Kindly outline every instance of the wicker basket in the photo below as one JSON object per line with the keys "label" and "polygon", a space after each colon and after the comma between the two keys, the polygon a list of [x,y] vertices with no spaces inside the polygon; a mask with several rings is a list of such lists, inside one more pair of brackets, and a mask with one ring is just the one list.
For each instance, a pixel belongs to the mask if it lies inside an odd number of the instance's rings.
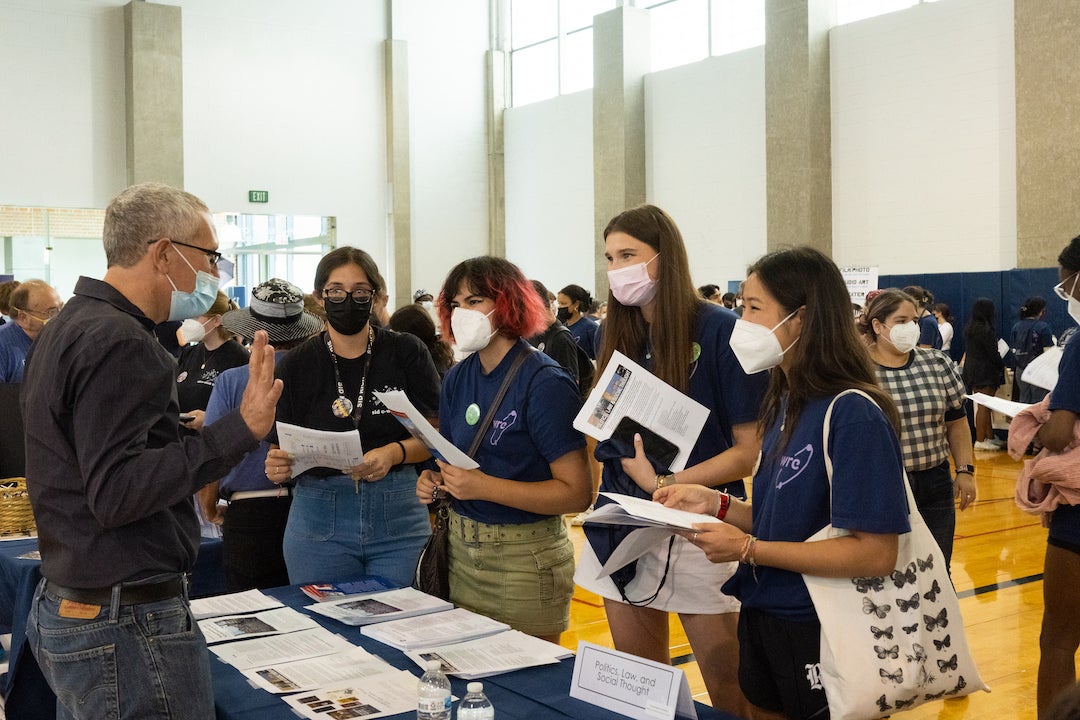
{"label": "wicker basket", "polygon": [[28,535],[36,532],[36,526],[31,507],[25,478],[14,478],[0,479],[0,535]]}

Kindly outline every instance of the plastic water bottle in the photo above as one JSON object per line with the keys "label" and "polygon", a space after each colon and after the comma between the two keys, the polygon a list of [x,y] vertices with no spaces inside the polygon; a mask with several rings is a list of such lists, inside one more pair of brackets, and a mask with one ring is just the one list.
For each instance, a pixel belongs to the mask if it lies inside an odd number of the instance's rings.
{"label": "plastic water bottle", "polygon": [[452,703],[451,698],[451,686],[448,679],[441,669],[442,665],[441,660],[428,660],[425,672],[418,683],[418,695],[417,720],[450,720]]}
{"label": "plastic water bottle", "polygon": [[479,682],[470,682],[467,686],[468,693],[459,703],[457,714],[457,720],[494,720],[495,714],[494,707],[483,693],[483,684]]}

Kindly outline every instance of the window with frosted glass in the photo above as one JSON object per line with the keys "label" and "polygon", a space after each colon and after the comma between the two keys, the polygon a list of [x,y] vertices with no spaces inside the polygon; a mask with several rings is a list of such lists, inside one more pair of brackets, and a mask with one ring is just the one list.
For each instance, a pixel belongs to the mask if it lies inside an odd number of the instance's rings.
{"label": "window with frosted glass", "polygon": [[674,0],[650,8],[650,23],[652,60],[651,67],[655,71],[699,61],[709,56],[709,11],[708,0]]}
{"label": "window with frosted glass", "polygon": [[559,94],[559,75],[558,40],[554,39],[543,43],[514,51],[511,56],[512,88],[512,105],[519,106],[554,97]]}
{"label": "window with frosted glass", "polygon": [[561,94],[568,94],[593,87],[593,33],[591,27],[567,35],[562,38],[560,64]]}
{"label": "window with frosted glass", "polygon": [[711,54],[715,56],[764,45],[765,41],[765,0],[711,0],[710,19],[711,41]]}
{"label": "window with frosted glass", "polygon": [[558,20],[558,0],[511,0],[510,7],[511,23],[511,48],[515,50],[556,37],[559,31]]}

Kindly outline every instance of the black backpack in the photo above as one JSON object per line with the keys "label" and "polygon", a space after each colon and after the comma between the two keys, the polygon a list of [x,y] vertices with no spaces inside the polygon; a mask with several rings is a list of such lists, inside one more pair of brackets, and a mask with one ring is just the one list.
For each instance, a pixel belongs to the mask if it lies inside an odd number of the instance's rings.
{"label": "black backpack", "polygon": [[1036,331],[1036,322],[1032,321],[1027,327],[1019,338],[1014,337],[1012,350],[1017,368],[1024,368],[1036,357],[1041,353],[1041,347],[1038,334]]}

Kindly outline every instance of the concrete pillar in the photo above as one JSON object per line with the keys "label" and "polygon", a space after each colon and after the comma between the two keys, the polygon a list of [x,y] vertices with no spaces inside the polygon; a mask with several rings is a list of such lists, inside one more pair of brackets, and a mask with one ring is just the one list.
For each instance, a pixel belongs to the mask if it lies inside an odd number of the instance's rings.
{"label": "concrete pillar", "polygon": [[1078,17],[1075,0],[1018,0],[1014,6],[1016,131],[1017,266],[1023,268],[1057,266],[1057,256],[1070,239],[1080,233],[1080,205],[1075,201],[1080,192],[1080,108],[1080,47],[1075,40]]}
{"label": "concrete pillar", "polygon": [[407,41],[389,39],[384,42],[385,60],[386,126],[386,149],[390,207],[388,211],[392,245],[394,297],[392,307],[403,307],[412,302],[411,231],[410,117],[409,113],[408,52]]}
{"label": "concrete pillar", "polygon": [[181,7],[133,0],[125,6],[125,35],[127,178],[129,184],[152,181],[182,188],[184,183]]}
{"label": "concrete pillar", "polygon": [[595,268],[594,297],[605,297],[608,289],[602,232],[612,217],[622,211],[646,201],[645,112],[643,77],[650,71],[650,40],[648,10],[632,7],[619,7],[593,17],[593,73],[594,234],[596,264]]}
{"label": "concrete pillar", "polygon": [[830,76],[828,32],[833,23],[833,0],[766,0],[765,88],[767,171],[767,245],[770,250],[789,244],[809,244],[831,255],[832,245]]}

